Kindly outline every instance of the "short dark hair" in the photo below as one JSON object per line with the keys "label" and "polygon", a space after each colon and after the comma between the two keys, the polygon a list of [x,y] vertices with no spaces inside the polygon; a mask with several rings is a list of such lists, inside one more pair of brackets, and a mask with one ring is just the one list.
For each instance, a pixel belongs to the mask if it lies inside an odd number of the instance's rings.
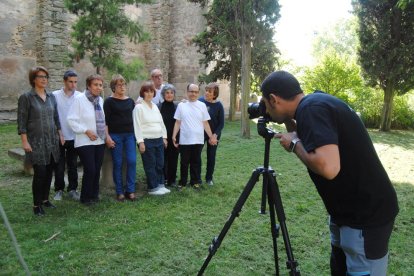
{"label": "short dark hair", "polygon": [[121,75],[120,74],[118,75],[113,76],[111,81],[110,83],[110,87],[113,93],[114,91],[115,93],[115,89],[118,82],[125,83],[126,85],[126,81],[125,78]]}
{"label": "short dark hair", "polygon": [[34,89],[35,85],[34,81],[37,75],[40,71],[44,72],[46,74],[47,78],[49,78],[49,74],[47,69],[45,67],[41,66],[34,66],[36,67],[32,67],[29,71],[29,80],[30,84]]}
{"label": "short dark hair", "polygon": [[140,97],[144,98],[144,92],[147,91],[153,91],[154,93],[154,98],[156,95],[156,90],[154,85],[152,81],[145,81],[142,85],[140,89],[140,94],[139,92]]}
{"label": "short dark hair", "polygon": [[266,78],[261,85],[261,89],[262,93],[265,98],[269,99],[271,93],[285,99],[291,99],[297,95],[303,92],[297,79],[291,74],[285,71],[275,71],[266,77]]}
{"label": "short dark hair", "polygon": [[76,77],[78,76],[76,72],[73,70],[68,70],[64,73],[63,78],[65,80],[66,80],[70,77]]}
{"label": "short dark hair", "polygon": [[205,90],[213,90],[213,99],[216,100],[218,98],[219,94],[219,85],[217,83],[213,82],[209,83],[206,87]]}
{"label": "short dark hair", "polygon": [[98,74],[91,74],[93,75],[89,75],[86,80],[86,87],[88,88],[91,84],[93,80],[98,80],[102,81],[103,84],[104,80],[102,76]]}

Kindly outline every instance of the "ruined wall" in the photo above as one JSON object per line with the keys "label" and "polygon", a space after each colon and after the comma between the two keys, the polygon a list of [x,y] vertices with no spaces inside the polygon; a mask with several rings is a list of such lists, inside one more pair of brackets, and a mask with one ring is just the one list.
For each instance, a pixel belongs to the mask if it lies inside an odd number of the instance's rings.
{"label": "ruined wall", "polygon": [[23,90],[28,88],[27,80],[27,69],[36,64],[35,44],[36,40],[36,21],[37,23],[36,1],[29,0],[25,1],[4,0],[0,2],[0,120],[11,120],[15,119],[15,115],[12,111],[17,108],[17,104],[18,94]]}
{"label": "ruined wall", "polygon": [[[63,73],[67,68],[64,63],[70,44],[70,28],[75,19],[73,15],[67,13],[64,8],[63,0],[1,0],[0,5],[0,122],[16,119],[17,100],[19,95],[30,89],[28,78],[28,70],[35,65],[43,65],[50,71],[49,90],[60,89]],[[127,39],[123,40],[123,56],[127,62],[136,57],[143,59],[147,73],[156,66],[163,70],[165,80],[177,86],[179,99],[183,93],[188,82],[197,82],[197,77],[200,72],[205,71],[198,63],[200,56],[191,41],[192,37],[202,30],[205,24],[200,7],[185,0],[155,0],[153,5],[126,6],[126,12],[129,17],[142,23],[151,35],[151,40],[137,45],[130,43]],[[85,79],[88,74],[94,73],[94,69],[88,60],[82,60],[78,63],[74,63],[74,68],[79,72],[79,90],[83,90]],[[140,80],[131,83],[128,89],[130,96],[134,98],[138,95]]]}

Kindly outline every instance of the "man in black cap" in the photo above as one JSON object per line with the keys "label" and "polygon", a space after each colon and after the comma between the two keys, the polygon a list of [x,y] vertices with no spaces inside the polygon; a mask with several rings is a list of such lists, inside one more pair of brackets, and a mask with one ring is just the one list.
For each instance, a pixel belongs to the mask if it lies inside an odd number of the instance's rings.
{"label": "man in black cap", "polygon": [[371,139],[358,115],[344,102],[328,94],[319,91],[305,96],[296,78],[288,72],[277,71],[270,74],[261,85],[266,111],[274,121],[280,124],[284,123],[288,132],[274,135],[286,150],[295,154],[307,166],[309,174],[317,189],[330,216],[329,224],[331,237],[331,275],[386,275],[388,260],[388,244],[395,218],[398,212],[397,196],[388,176],[377,155]]}

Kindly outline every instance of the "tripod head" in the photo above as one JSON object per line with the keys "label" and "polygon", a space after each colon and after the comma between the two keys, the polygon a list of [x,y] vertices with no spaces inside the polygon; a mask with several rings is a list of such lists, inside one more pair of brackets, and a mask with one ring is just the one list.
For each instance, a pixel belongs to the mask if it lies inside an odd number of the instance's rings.
{"label": "tripod head", "polygon": [[270,128],[267,127],[267,125],[270,121],[270,119],[266,116],[262,116],[264,117],[259,117],[257,125],[257,130],[259,135],[266,139],[272,139],[276,133],[275,131]]}

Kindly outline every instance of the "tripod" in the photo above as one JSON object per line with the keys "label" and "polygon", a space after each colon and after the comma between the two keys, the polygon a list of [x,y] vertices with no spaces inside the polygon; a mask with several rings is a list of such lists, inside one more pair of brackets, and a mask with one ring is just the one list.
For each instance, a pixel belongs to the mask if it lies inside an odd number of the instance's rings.
{"label": "tripod", "polygon": [[[258,182],[260,175],[263,175],[263,183],[262,200],[267,197],[269,207],[269,211],[274,254],[275,270],[277,276],[279,275],[279,269],[277,247],[277,238],[279,234],[279,229],[281,229],[287,256],[286,264],[290,276],[300,276],[300,273],[297,269],[298,264],[294,259],[286,224],[285,221],[285,215],[274,170],[269,167],[269,158],[270,142],[276,132],[266,127],[267,120],[260,117],[257,125],[258,133],[265,138],[265,146],[264,167],[259,167],[254,170],[250,178],[242,192],[233,209],[230,216],[225,224],[218,237],[214,237],[210,246],[209,247],[209,253],[198,273],[199,276],[203,275],[204,272],[213,256],[214,256],[235,219],[239,214],[243,206],[255,185]],[[275,212],[277,216],[280,226],[276,225]],[[262,214],[264,209],[262,202]]]}

